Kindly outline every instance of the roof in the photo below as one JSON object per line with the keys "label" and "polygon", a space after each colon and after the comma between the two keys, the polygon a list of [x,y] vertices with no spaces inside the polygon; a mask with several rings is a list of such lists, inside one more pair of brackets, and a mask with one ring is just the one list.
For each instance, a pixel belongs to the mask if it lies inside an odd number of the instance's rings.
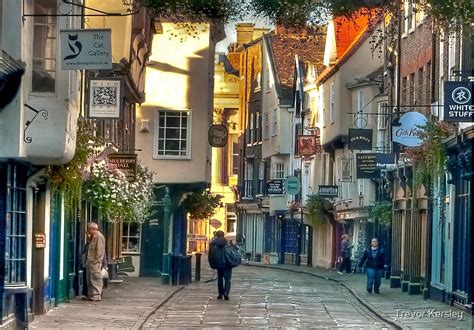
{"label": "roof", "polygon": [[322,69],[323,65],[324,52],[326,35],[325,31],[312,32],[304,31],[299,31],[296,33],[286,30],[277,28],[277,30],[265,35],[264,39],[267,43],[273,71],[276,77],[277,93],[280,100],[290,101],[293,97],[293,87],[295,59],[296,54],[301,62],[310,62],[316,65],[318,69]]}

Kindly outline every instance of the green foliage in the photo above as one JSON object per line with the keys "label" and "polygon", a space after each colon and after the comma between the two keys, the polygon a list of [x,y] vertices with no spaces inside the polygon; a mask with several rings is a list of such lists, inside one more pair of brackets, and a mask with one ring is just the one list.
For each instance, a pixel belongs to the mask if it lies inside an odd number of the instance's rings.
{"label": "green foliage", "polygon": [[369,211],[369,216],[374,219],[378,220],[378,223],[384,225],[389,226],[391,225],[392,215],[392,207],[393,209],[392,202],[389,200],[383,200],[381,201],[376,201]]}
{"label": "green foliage", "polygon": [[99,141],[94,135],[94,132],[92,123],[79,118],[76,139],[76,147],[75,154],[71,161],[65,165],[51,166],[49,168],[48,174],[52,182],[52,187],[54,192],[64,196],[66,214],[70,214],[73,208],[81,199],[82,188],[84,180],[84,176],[90,160],[94,152],[93,145]]}
{"label": "green foliage", "polygon": [[444,174],[444,167],[446,160],[446,150],[443,142],[451,133],[451,129],[446,123],[440,122],[427,122],[426,125],[420,127],[418,131],[418,135],[422,142],[420,146],[416,148],[411,148],[406,151],[407,155],[414,167],[415,188],[421,184],[428,185],[432,182],[432,178],[437,177],[442,177]]}
{"label": "green foliage", "polygon": [[[377,22],[381,18],[387,16],[396,17],[405,3],[400,0],[261,0],[139,0],[140,4],[151,9],[154,14],[160,17],[180,21],[218,21],[226,23],[232,20],[237,21],[250,18],[266,17],[273,23],[290,27],[317,26],[323,24],[329,15],[334,17],[339,16],[352,17],[360,12],[371,13],[373,22]],[[471,23],[474,14],[472,0],[413,0],[416,10],[422,10],[434,18],[434,22],[444,28],[457,27]]]}
{"label": "green foliage", "polygon": [[221,200],[224,196],[211,194],[209,190],[206,190],[202,192],[195,192],[188,194],[184,200],[180,203],[189,214],[191,218],[196,219],[207,219],[215,213],[217,208],[223,206]]}
{"label": "green foliage", "polygon": [[306,208],[308,212],[309,218],[315,227],[326,223],[325,214],[326,211],[324,205],[325,201],[324,198],[323,198],[318,195],[309,195],[306,204]]}

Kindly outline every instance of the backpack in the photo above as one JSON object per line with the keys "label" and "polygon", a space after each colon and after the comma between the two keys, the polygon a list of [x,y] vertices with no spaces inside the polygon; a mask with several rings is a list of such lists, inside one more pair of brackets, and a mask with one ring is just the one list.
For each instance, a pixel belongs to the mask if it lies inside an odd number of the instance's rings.
{"label": "backpack", "polygon": [[238,266],[242,263],[242,259],[241,255],[236,247],[232,245],[226,245],[225,248],[225,258],[226,262],[229,266],[233,268]]}

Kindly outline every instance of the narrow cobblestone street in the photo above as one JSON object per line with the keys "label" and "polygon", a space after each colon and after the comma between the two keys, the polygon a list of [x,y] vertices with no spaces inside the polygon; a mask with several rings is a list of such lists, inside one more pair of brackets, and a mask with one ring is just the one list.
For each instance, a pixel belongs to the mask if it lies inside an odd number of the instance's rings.
{"label": "narrow cobblestone street", "polygon": [[[339,275],[312,268],[290,267],[286,270],[261,267],[240,266],[234,271],[230,301],[221,301],[216,299],[216,281],[205,281],[212,275],[208,270],[204,270],[202,282],[183,287],[173,287],[160,285],[159,279],[145,278],[126,278],[122,284],[113,284],[105,292],[103,301],[98,303],[75,300],[68,304],[63,304],[48,313],[35,319],[30,328],[96,329],[143,328],[230,328],[357,328],[372,329],[395,328],[394,324],[400,328],[421,329],[447,328],[472,329],[472,318],[465,314],[463,320],[448,318],[412,318],[396,319],[396,309],[411,311],[434,308],[440,311],[449,311],[449,306],[407,295],[387,287],[387,283],[383,283],[381,295],[363,295],[363,275],[341,275],[340,278],[345,285],[328,279]],[[371,311],[359,302],[358,298],[369,304],[377,313]],[[388,320],[396,320],[392,325],[377,315],[388,316]],[[312,271],[314,276],[293,272],[296,271]]]}

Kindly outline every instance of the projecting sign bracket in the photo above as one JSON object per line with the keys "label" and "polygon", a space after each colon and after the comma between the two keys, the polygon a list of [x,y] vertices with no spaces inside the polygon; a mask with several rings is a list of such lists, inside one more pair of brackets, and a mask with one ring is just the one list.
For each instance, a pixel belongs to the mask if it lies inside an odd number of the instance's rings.
{"label": "projecting sign bracket", "polygon": [[[113,16],[117,17],[124,16],[129,16],[133,15],[138,14],[140,9],[134,3],[130,3],[127,1],[123,1],[123,5],[129,5],[130,7],[125,13],[108,12],[90,7],[67,0],[62,0],[58,7],[58,14],[22,14],[23,23],[25,21],[25,17],[52,16],[62,16],[75,17],[77,16],[82,17],[87,16],[102,17]],[[78,14],[72,14],[70,8],[65,9],[60,7],[65,4],[78,7],[89,10],[96,13],[94,14],[89,14],[85,15],[84,13]],[[23,0],[23,13],[25,6],[25,0]]]}
{"label": "projecting sign bracket", "polygon": [[44,120],[47,120],[49,114],[47,110],[43,109],[38,110],[29,105],[25,103],[24,106],[34,112],[35,112],[35,114],[31,120],[27,120],[25,123],[24,133],[24,137],[23,139],[25,143],[30,143],[33,141],[32,137],[28,136],[26,136],[26,132],[30,126],[39,114],[43,117]]}

